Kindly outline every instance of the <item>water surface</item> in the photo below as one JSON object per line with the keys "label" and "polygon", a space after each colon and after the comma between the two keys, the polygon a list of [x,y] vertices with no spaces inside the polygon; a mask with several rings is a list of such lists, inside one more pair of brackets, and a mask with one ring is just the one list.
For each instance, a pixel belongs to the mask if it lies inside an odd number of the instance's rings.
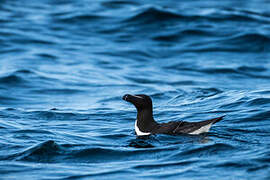
{"label": "water surface", "polygon": [[[158,1],[105,0],[31,1],[3,0],[0,5],[0,173],[2,179],[117,179],[121,178],[138,179],[153,179],[157,178],[176,179],[270,179],[270,66],[270,2],[266,0],[235,1],[231,0],[223,2],[210,0],[202,1]],[[150,95],[153,99],[155,120],[161,122],[176,120],[198,121],[225,115],[225,119],[214,126],[210,133],[198,136],[176,136],[158,135],[147,138],[137,138],[134,133],[134,125],[136,114],[135,108],[120,98],[127,93],[141,93]]]}

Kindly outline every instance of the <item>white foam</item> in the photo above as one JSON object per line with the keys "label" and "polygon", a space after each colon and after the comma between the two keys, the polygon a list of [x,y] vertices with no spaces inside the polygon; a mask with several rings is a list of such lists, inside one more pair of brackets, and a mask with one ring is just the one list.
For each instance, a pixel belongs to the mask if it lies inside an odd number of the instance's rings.
{"label": "white foam", "polygon": [[137,121],[136,119],[135,126],[135,131],[137,136],[142,136],[149,135],[152,133],[149,132],[148,134],[146,131],[146,133],[139,130],[139,129],[137,125]]}
{"label": "white foam", "polygon": [[203,126],[200,128],[188,134],[197,135],[203,133],[209,132],[210,129],[212,125],[212,123],[209,124],[204,126]]}

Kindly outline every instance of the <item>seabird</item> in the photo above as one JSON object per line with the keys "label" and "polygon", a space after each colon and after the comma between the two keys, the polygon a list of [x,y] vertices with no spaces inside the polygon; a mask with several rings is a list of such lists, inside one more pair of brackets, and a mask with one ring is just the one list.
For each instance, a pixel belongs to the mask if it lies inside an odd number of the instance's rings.
{"label": "seabird", "polygon": [[195,135],[208,132],[213,124],[217,123],[218,122],[223,119],[224,116],[218,117],[213,119],[196,122],[175,121],[171,121],[166,123],[159,123],[154,120],[153,115],[153,110],[152,101],[150,97],[146,95],[142,94],[134,95],[127,94],[123,96],[123,100],[124,100],[131,103],[136,107],[137,111],[137,118],[135,124],[135,131],[137,136],[142,136],[154,134],[166,134],[173,135],[186,134],[190,134]]}

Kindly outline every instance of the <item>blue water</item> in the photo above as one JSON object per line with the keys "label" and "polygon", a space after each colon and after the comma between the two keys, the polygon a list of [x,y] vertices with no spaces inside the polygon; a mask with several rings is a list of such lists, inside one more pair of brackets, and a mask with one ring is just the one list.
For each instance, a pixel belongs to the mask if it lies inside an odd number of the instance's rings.
{"label": "blue water", "polygon": [[[156,179],[270,179],[270,0],[234,0],[222,1],[206,0],[202,1],[148,0],[45,0],[35,1],[3,0],[0,4],[0,171],[1,179]],[[120,99],[126,93],[134,94],[139,93],[150,95],[153,99],[155,119],[159,122],[166,122],[174,120],[199,121],[226,115],[224,120],[214,125],[210,133],[197,136],[178,136],[158,135],[147,138],[137,138],[134,132],[136,108]]]}

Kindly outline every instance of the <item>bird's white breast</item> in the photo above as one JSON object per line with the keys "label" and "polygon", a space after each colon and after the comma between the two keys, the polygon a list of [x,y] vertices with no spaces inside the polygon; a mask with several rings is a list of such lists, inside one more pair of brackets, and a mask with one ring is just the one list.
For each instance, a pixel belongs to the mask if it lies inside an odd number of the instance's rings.
{"label": "bird's white breast", "polygon": [[137,136],[142,136],[149,135],[152,133],[148,132],[150,133],[145,132],[147,133],[140,131],[140,130],[137,125],[137,121],[136,119],[135,126],[135,131]]}

